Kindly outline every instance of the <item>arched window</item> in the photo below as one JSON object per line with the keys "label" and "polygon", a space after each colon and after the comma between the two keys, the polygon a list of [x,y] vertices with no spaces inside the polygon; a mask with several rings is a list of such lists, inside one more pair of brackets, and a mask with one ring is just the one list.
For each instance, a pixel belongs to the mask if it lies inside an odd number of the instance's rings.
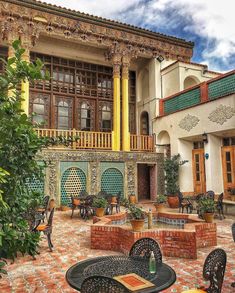
{"label": "arched window", "polygon": [[143,135],[149,135],[149,116],[147,112],[142,112],[140,119],[140,134]]}
{"label": "arched window", "polygon": [[89,104],[85,102],[84,101],[81,105],[81,110],[80,108],[81,114],[81,130],[86,130],[90,131],[91,129],[91,112]]}
{"label": "arched window", "polygon": [[69,104],[65,101],[60,101],[58,104],[58,129],[69,129]]}
{"label": "arched window", "polygon": [[33,102],[33,107],[32,111],[37,115],[33,116],[33,122],[36,123],[41,123],[45,121],[45,103],[44,99],[43,99],[39,97],[39,98],[34,99]]}
{"label": "arched window", "polygon": [[102,128],[101,130],[105,132],[111,132],[111,110],[109,106],[105,105],[102,108]]}

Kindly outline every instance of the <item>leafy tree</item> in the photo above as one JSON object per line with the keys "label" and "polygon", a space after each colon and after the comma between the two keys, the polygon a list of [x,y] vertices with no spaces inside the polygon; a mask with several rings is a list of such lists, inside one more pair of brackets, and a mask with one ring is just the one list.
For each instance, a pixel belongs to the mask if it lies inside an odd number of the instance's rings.
{"label": "leafy tree", "polygon": [[[0,258],[10,258],[14,260],[18,252],[23,254],[27,253],[33,256],[35,256],[39,240],[39,233],[32,232],[29,228],[29,222],[27,216],[30,210],[39,204],[40,197],[31,191],[27,181],[30,178],[34,177],[40,179],[42,175],[42,167],[38,165],[35,157],[38,152],[50,143],[49,139],[45,138],[38,138],[30,118],[21,109],[21,95],[20,86],[22,81],[28,81],[32,83],[36,80],[47,78],[42,73],[43,64],[38,58],[35,63],[29,63],[21,59],[25,51],[21,46],[19,41],[16,41],[12,44],[15,51],[15,56],[7,60],[3,60],[5,68],[4,74],[0,75],[0,162],[1,166],[0,173]],[[3,261],[0,265],[3,266]]]}
{"label": "leafy tree", "polygon": [[180,154],[178,154],[171,157],[170,158],[166,157],[164,161],[165,181],[165,185],[166,193],[168,196],[171,195],[175,195],[179,190],[178,179],[179,181],[179,167],[184,164],[188,162],[187,160],[181,161],[180,160]]}

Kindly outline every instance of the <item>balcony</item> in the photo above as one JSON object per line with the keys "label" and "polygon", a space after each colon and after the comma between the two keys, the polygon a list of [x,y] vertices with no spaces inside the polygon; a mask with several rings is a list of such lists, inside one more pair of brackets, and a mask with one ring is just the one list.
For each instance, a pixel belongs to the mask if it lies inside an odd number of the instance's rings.
{"label": "balcony", "polygon": [[203,103],[210,102],[217,99],[231,95],[235,93],[235,69],[234,71],[229,72],[190,88],[173,95],[160,100],[160,116],[164,116],[193,107],[199,105]]}
{"label": "balcony", "polygon": [[[112,132],[94,132],[88,131],[68,130],[48,129],[44,129],[36,128],[35,130],[37,133],[38,137],[49,137],[54,138],[58,137],[73,138],[73,141],[76,137],[80,138],[76,141],[72,142],[68,147],[72,149],[78,149],[101,150],[112,150]],[[138,135],[130,134],[130,151],[139,152],[154,152],[154,147],[155,141],[154,136],[144,135]]]}

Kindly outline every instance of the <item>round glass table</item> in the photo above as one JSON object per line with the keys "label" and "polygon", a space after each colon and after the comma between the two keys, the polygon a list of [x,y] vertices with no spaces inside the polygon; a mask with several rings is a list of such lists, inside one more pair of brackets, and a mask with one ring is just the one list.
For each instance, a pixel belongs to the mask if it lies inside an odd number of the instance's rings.
{"label": "round glass table", "polygon": [[70,286],[75,289],[79,291],[81,287],[82,282],[87,278],[94,275],[104,276],[112,278],[116,276],[134,273],[147,280],[154,284],[155,286],[141,290],[141,292],[146,293],[155,292],[159,292],[171,286],[176,280],[176,275],[174,270],[169,266],[164,263],[158,264],[156,268],[156,273],[149,273],[149,264],[148,259],[141,257],[132,257],[121,255],[116,255],[114,256],[107,256],[88,259],[83,261],[79,262],[68,269],[66,275],[66,279]]}

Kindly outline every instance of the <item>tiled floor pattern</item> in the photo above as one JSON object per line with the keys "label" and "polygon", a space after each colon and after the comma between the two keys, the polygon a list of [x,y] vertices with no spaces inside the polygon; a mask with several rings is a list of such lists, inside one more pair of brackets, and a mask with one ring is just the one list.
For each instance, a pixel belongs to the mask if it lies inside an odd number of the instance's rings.
{"label": "tiled floor pattern", "polygon": [[[10,292],[19,293],[23,293],[28,292],[32,293],[77,292],[69,287],[65,279],[65,274],[68,268],[80,260],[96,256],[105,255],[118,254],[112,251],[90,250],[90,240],[89,227],[91,220],[85,222],[78,217],[77,212],[72,220],[70,217],[70,211],[64,212],[57,211],[55,215],[52,240],[55,248],[53,252],[49,252],[46,239],[43,236],[40,246],[40,255],[34,260],[29,256],[19,256],[14,263],[7,266],[8,276],[0,280],[0,293],[6,293]],[[205,258],[214,247],[199,249],[198,260],[192,260],[164,257],[164,262],[173,267],[177,275],[177,280],[175,284],[168,289],[163,293],[180,292],[199,284],[203,286],[202,269]],[[235,244],[232,239],[231,232],[231,226],[233,219],[227,218],[223,221],[217,221],[218,225],[218,246],[226,250],[228,259],[223,289],[222,293],[234,293],[235,291],[230,285],[235,279]]]}

